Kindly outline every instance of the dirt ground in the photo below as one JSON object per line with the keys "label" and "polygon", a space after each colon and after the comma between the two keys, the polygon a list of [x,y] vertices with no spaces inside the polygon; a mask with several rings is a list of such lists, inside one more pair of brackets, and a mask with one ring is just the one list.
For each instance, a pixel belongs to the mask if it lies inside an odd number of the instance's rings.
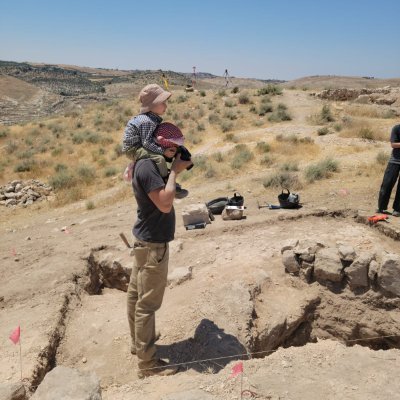
{"label": "dirt ground", "polygon": [[[66,365],[82,370],[93,370],[100,377],[104,399],[128,399],[135,393],[142,393],[144,398],[157,399],[169,393],[205,387],[217,398],[233,398],[238,388],[227,377],[230,371],[232,355],[246,354],[251,346],[251,337],[280,319],[297,320],[302,314],[305,306],[322,297],[324,304],[335,303],[342,314],[340,320],[354,321],[354,309],[348,305],[356,300],[345,301],[351,294],[346,292],[339,298],[317,284],[308,287],[285,274],[280,257],[281,244],[288,238],[312,238],[333,246],[338,242],[351,243],[356,249],[397,252],[399,244],[367,226],[355,223],[351,217],[319,217],[311,215],[318,209],[327,210],[344,209],[343,197],[329,195],[329,185],[318,195],[329,200],[322,203],[317,196],[298,211],[258,209],[255,202],[264,198],[245,191],[246,219],[239,221],[224,221],[219,217],[203,231],[185,231],[180,215],[183,205],[210,198],[212,187],[205,195],[202,188],[192,188],[190,197],[177,202],[177,238],[171,245],[170,270],[184,266],[193,268],[193,278],[180,285],[167,289],[163,305],[156,318],[161,337],[158,343],[162,355],[177,363],[229,356],[214,362],[204,362],[182,366],[182,372],[173,378],[154,378],[138,381],[136,377],[136,358],[129,353],[129,336],[126,318],[126,293],[115,289],[104,289],[100,295],[89,296],[76,282],[87,274],[86,258],[92,248],[107,245],[114,257],[127,265],[131,262],[129,252],[118,237],[119,232],[129,233],[134,217],[135,203],[131,200],[89,211],[79,204],[56,210],[16,212],[12,220],[3,224],[1,247],[2,256],[0,330],[2,353],[1,382],[11,382],[19,379],[18,348],[7,339],[11,329],[21,323],[22,336],[23,374],[25,381],[33,386],[41,381],[45,369],[57,365]],[[262,360],[245,361],[246,377],[250,385],[255,384],[264,398],[304,398],[305,388],[300,379],[327,380],[340,391],[331,392],[346,398],[363,398],[366,388],[360,381],[367,378],[360,371],[349,374],[341,367],[344,356],[349,366],[357,361],[360,353],[372,366],[368,373],[378,377],[382,368],[390,374],[387,362],[398,364],[398,350],[374,352],[366,347],[348,348],[343,345],[323,341],[303,347],[280,350]],[[379,321],[379,314],[398,333],[398,310],[384,311],[371,307],[364,309],[366,319]],[[397,398],[387,394],[397,386],[395,378],[391,383],[375,378],[376,398]],[[295,364],[304,365],[316,358],[319,364],[310,364],[309,377],[292,376],[288,387],[284,373],[294,370]],[[259,377],[261,365],[267,377],[273,372],[279,375],[267,388]],[[327,395],[328,388],[320,383],[317,389],[314,399]],[[320,326],[324,339],[336,336]],[[399,221],[391,217],[390,226],[400,228]],[[335,323],[324,317],[323,322],[335,328]],[[288,368],[283,361],[287,356],[292,360]],[[358,200],[346,198],[346,206]],[[272,356],[279,369],[272,369]],[[258,317],[254,328],[254,310]],[[322,373],[320,365],[329,366]]]}
{"label": "dirt ground", "polygon": [[[280,210],[258,209],[257,204],[276,203],[279,191],[262,187],[263,171],[237,176],[229,180],[188,185],[190,196],[176,202],[177,228],[175,241],[171,243],[170,271],[180,267],[192,267],[192,279],[167,288],[162,308],[157,314],[157,327],[161,333],[158,345],[160,354],[181,367],[181,372],[173,377],[138,380],[136,376],[137,361],[129,352],[129,334],[126,313],[126,292],[106,287],[97,295],[89,295],[82,287],[88,273],[87,262],[91,249],[106,246],[104,251],[128,267],[132,261],[129,252],[118,236],[122,231],[131,239],[130,230],[135,219],[136,205],[133,199],[114,201],[124,183],[97,195],[94,200],[103,199],[95,209],[87,211],[84,201],[56,209],[43,203],[24,209],[2,209],[0,217],[1,228],[0,309],[0,382],[18,382],[20,373],[18,346],[14,346],[8,338],[11,331],[20,324],[24,383],[34,391],[47,371],[57,365],[65,365],[84,371],[95,371],[100,380],[104,399],[121,400],[136,398],[149,399],[239,399],[240,378],[229,379],[232,366],[239,358],[244,359],[243,389],[251,390],[255,399],[400,399],[397,372],[400,365],[399,341],[379,342],[364,341],[356,333],[362,328],[370,335],[400,335],[400,314],[398,305],[390,306],[372,291],[358,296],[347,290],[337,294],[316,283],[309,285],[285,273],[280,254],[282,244],[288,239],[315,239],[331,247],[341,243],[351,244],[357,251],[400,252],[400,244],[373,227],[355,222],[354,214],[369,215],[374,213],[382,172],[373,172],[368,161],[386,144],[327,135],[315,138],[323,155],[333,155],[340,149],[341,175],[303,188],[300,193],[303,206],[300,210]],[[239,221],[223,221],[219,216],[203,230],[185,231],[180,213],[185,205],[207,201],[220,196],[231,196],[235,190],[245,196],[246,218]],[[305,117],[316,107],[303,92],[285,93],[285,102],[294,112],[294,120],[264,129],[255,129],[242,133],[253,142],[266,135],[297,133],[306,137],[315,129],[305,124]],[[400,220],[390,216],[388,225],[395,232],[400,232]],[[207,153],[212,146],[211,141],[198,151]],[[356,167],[365,165],[366,173],[358,173]]]}

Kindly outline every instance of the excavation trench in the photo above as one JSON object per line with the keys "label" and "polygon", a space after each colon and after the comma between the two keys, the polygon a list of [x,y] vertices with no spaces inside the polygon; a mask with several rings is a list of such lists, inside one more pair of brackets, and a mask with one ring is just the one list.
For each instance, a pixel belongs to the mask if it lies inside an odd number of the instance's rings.
{"label": "excavation trench", "polygon": [[[400,246],[395,229],[375,229],[365,225],[367,221],[353,212],[321,212],[291,217],[240,229],[240,248],[235,248],[238,238],[234,229],[228,232],[199,233],[178,239],[171,249],[171,260],[175,266],[182,266],[190,260],[194,275],[175,284],[170,282],[164,303],[157,320],[163,334],[158,344],[169,355],[179,354],[173,360],[183,362],[195,359],[204,359],[231,354],[250,354],[254,357],[264,357],[280,347],[301,346],[324,339],[335,339],[349,346],[357,345],[366,346],[374,350],[400,348],[400,299],[395,296],[388,296],[372,287],[357,294],[344,286],[338,291],[315,280],[307,282],[284,272],[281,257],[282,242],[289,238],[309,235],[311,226],[313,236],[330,244],[338,240],[354,243],[363,251],[373,244],[400,254]],[[133,258],[127,252],[115,247],[102,246],[92,250],[86,261],[86,275],[76,278],[77,295],[66,299],[50,345],[42,353],[31,384],[37,386],[49,370],[59,364],[96,371],[104,384],[125,383],[132,379],[132,367],[125,357],[129,352],[129,333],[126,317],[126,292]],[[196,371],[203,372],[211,366],[216,372],[233,359],[229,358],[226,362],[218,361],[219,367],[215,368],[215,363],[204,363]],[[246,275],[242,275],[244,261],[246,265]]]}
{"label": "excavation trench", "polygon": [[[312,289],[304,285],[296,289],[313,292],[298,307],[298,318],[282,314],[277,321],[275,315],[268,319],[263,315],[264,309],[260,305],[263,298],[268,295],[269,287],[262,287],[250,293],[253,308],[247,328],[251,335],[246,342],[246,350],[252,353],[262,353],[282,347],[302,346],[310,342],[315,342],[319,339],[334,339],[351,346],[356,344],[369,347],[374,350],[396,348],[400,348],[399,308],[400,304],[400,298],[386,297],[372,287],[359,295],[355,294],[344,288],[344,283],[331,288],[314,282]],[[113,261],[112,254],[105,246],[92,252],[88,259],[88,269],[90,277],[90,284],[85,288],[89,294],[99,294],[104,287],[126,290],[129,278],[130,269],[123,266],[119,259]],[[325,219],[342,220],[351,226],[360,224],[367,225],[372,235],[384,236],[397,241],[400,237],[399,231],[389,226],[379,225],[371,226],[366,218],[350,210],[342,210],[331,212],[324,211],[286,218],[281,223],[294,222],[299,219],[305,220],[309,217],[315,217]],[[98,250],[106,252],[105,256],[98,256]],[[298,281],[292,283],[295,287],[299,285]],[[319,285],[317,292],[316,294],[315,285]]]}

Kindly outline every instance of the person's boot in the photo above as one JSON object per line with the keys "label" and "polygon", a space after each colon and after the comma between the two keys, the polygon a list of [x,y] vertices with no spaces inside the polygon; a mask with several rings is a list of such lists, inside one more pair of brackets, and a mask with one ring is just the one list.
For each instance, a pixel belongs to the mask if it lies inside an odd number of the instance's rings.
{"label": "person's boot", "polygon": [[137,374],[139,379],[142,379],[146,377],[155,376],[170,376],[176,374],[178,371],[178,367],[170,365],[162,359],[157,359],[151,361],[147,363],[143,363],[139,368]]}

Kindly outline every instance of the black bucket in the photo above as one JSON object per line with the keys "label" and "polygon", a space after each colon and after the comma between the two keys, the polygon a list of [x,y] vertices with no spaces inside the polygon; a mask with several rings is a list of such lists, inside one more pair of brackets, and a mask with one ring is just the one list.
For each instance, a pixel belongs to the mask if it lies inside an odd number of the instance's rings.
{"label": "black bucket", "polygon": [[244,204],[244,197],[237,193],[234,193],[234,197],[230,198],[227,205],[232,206],[243,206]]}
{"label": "black bucket", "polygon": [[207,203],[206,204],[207,208],[211,211],[213,215],[220,215],[223,211],[229,200],[228,197],[221,197],[210,201]]}
{"label": "black bucket", "polygon": [[278,196],[278,198],[281,208],[288,209],[292,209],[299,208],[299,200],[298,195],[293,195],[292,193],[292,198],[293,199],[289,200],[289,196],[291,195],[290,191],[288,189],[284,189],[288,191],[285,194],[283,190],[282,189],[282,193]]}

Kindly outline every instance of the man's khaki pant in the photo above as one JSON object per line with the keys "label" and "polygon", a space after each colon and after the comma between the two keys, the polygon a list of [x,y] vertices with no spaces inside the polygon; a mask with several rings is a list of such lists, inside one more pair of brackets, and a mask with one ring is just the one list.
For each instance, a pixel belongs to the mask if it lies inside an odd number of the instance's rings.
{"label": "man's khaki pant", "polygon": [[132,342],[132,346],[136,347],[139,368],[146,368],[152,361],[156,359],[156,351],[155,342],[156,338],[155,329],[155,313],[161,306],[167,282],[169,253],[169,247],[168,243],[152,243],[137,240],[134,244],[134,263],[128,288],[127,310]]}

